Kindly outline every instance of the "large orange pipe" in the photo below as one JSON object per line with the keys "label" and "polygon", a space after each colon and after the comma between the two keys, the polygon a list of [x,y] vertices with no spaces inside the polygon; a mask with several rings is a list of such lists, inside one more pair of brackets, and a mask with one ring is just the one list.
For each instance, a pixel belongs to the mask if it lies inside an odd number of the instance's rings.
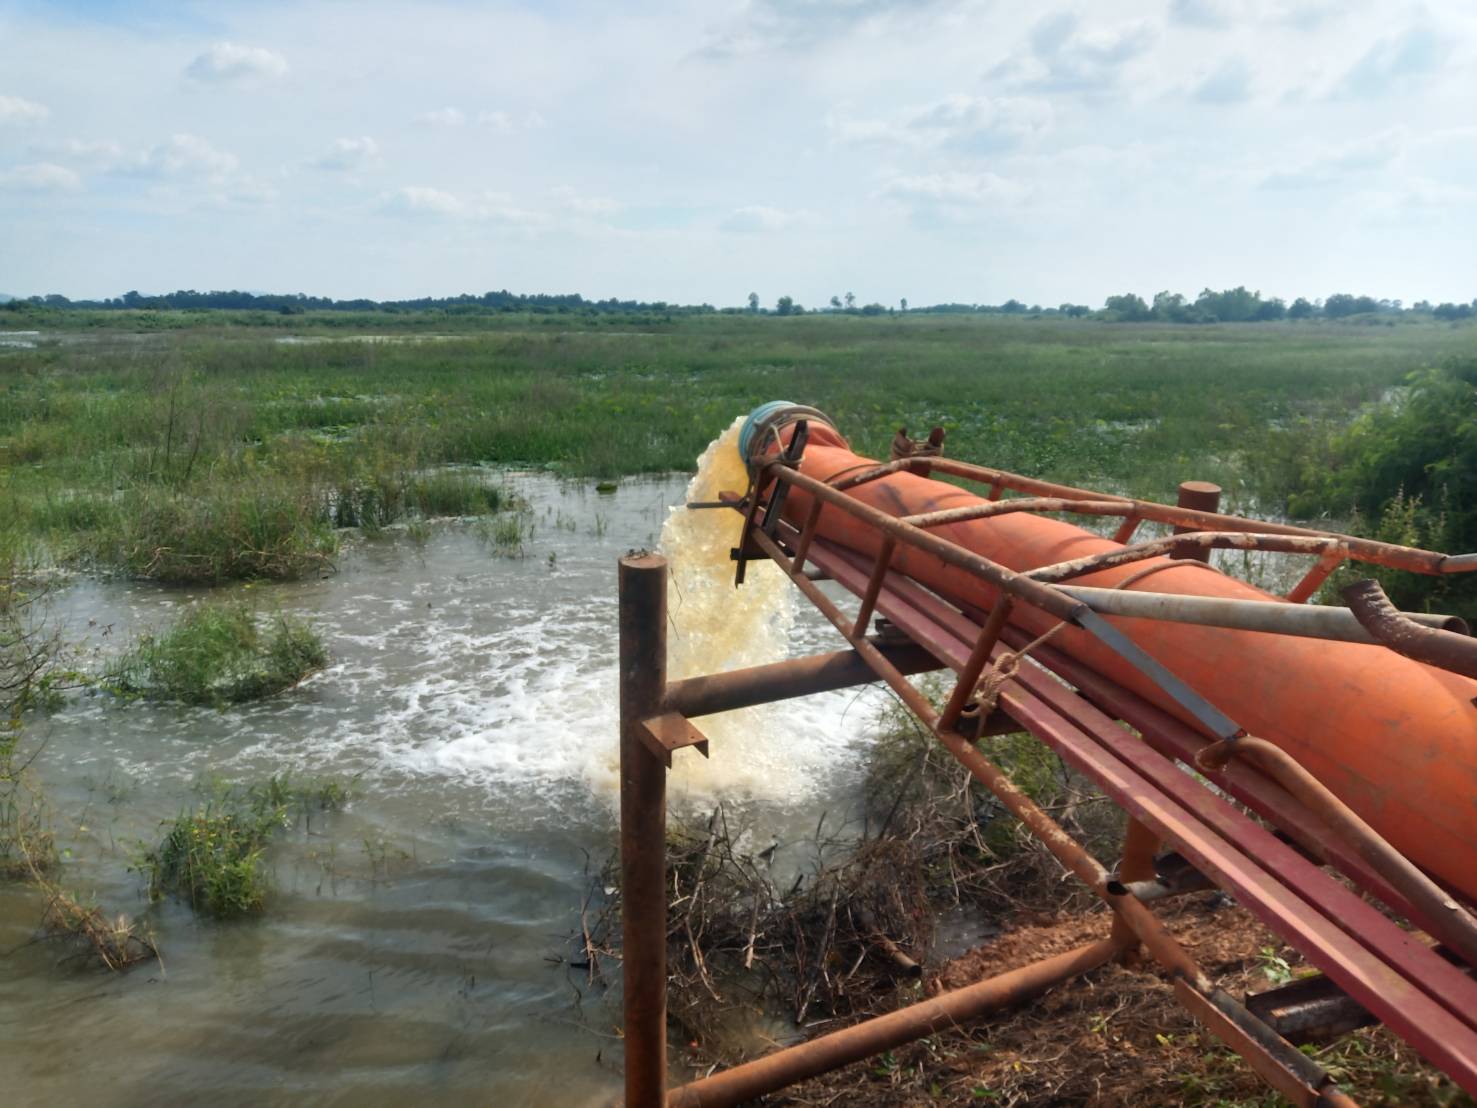
{"label": "large orange pipe", "polygon": [[[1285,749],[1408,857],[1469,897],[1477,900],[1477,681],[1406,659],[1383,647],[1111,616],[1129,637],[1247,731]],[[1018,572],[1122,547],[1063,521],[1022,513],[935,527],[931,532]],[[1163,567],[1129,589],[1263,601],[1281,598],[1195,563],[1160,558],[1082,576],[1073,583],[1110,588],[1150,566]],[[896,517],[978,504],[980,498],[956,487],[904,471],[851,489],[854,498]],[[1192,725],[1195,721],[1134,667],[1077,627],[1066,627],[1052,644]],[[893,561],[898,569],[957,602],[987,610],[997,597],[995,588],[933,556],[899,543]],[[813,419],[800,471],[821,481],[877,464],[853,453],[838,431]],[[818,536],[874,557],[882,546],[879,533],[833,507],[821,513]],[[1011,623],[1037,634],[1058,620],[1025,604],[1016,604]],[[811,497],[795,486],[785,503],[784,516],[799,527],[809,513]]]}

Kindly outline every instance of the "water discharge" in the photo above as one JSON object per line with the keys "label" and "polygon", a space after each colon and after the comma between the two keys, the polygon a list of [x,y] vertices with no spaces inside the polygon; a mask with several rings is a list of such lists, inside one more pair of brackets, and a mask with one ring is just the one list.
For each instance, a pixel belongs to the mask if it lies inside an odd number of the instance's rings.
{"label": "water discharge", "polygon": [[[669,560],[669,677],[674,679],[764,664],[787,657],[794,623],[791,584],[772,562],[751,562],[742,589],[735,590],[731,550],[740,543],[742,516],[729,509],[689,510],[680,505],[671,508],[662,530],[660,550]],[[711,759],[677,757],[668,787],[691,798],[734,796],[782,797],[806,792],[813,766],[806,764],[810,752],[800,748],[769,706],[728,713],[701,721],[700,727],[710,738]],[[742,416],[705,450],[686,492],[686,502],[716,502],[723,493],[743,492],[749,479],[737,445]]]}

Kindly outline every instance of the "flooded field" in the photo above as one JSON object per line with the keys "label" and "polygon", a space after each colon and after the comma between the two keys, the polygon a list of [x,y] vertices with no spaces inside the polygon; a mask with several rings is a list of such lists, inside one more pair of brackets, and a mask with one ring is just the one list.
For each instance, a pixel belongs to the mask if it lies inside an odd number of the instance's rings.
{"label": "flooded field", "polygon": [[[530,503],[533,529],[522,558],[500,557],[468,523],[440,523],[422,544],[401,533],[351,546],[333,577],[243,589],[263,606],[314,620],[332,650],[332,666],[293,691],[245,709],[188,709],[81,694],[28,732],[46,745],[36,765],[55,813],[65,885],[113,912],[146,910],[141,878],[129,866],[161,837],[160,823],[199,801],[202,780],[248,782],[281,772],[347,783],[351,802],[280,837],[270,850],[276,890],[261,918],[232,923],[204,922],[175,901],[148,910],[164,959],[112,976],[35,937],[41,894],[7,886],[0,908],[0,1069],[6,1073],[5,1103],[395,1103],[490,1098],[502,1104],[600,1103],[618,1089],[618,1008],[567,964],[580,911],[614,845],[616,772],[615,561],[629,548],[654,546],[686,477],[625,481],[610,495],[543,476],[516,476],[509,484]],[[823,809],[839,817],[851,802],[875,701],[850,693],[800,702],[802,745],[755,721],[715,728],[712,763],[681,756],[672,780],[674,812],[703,817],[723,798],[734,821],[751,826],[757,850],[777,841],[776,867],[805,867],[808,835]],[[144,585],[79,583],[59,595],[57,609],[71,635],[103,654],[121,649],[136,631],[160,625],[196,594]],[[761,649],[834,649],[834,634],[761,583],[750,599],[767,596],[748,632]]]}

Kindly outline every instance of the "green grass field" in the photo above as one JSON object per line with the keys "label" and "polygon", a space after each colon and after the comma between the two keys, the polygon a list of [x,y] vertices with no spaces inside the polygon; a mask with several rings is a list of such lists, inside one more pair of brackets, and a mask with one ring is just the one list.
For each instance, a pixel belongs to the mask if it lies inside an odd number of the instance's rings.
{"label": "green grass field", "polygon": [[39,313],[40,346],[0,353],[0,543],[58,562],[164,581],[302,574],[333,556],[339,526],[378,527],[419,515],[488,513],[499,507],[475,473],[451,480],[434,468],[454,464],[549,467],[576,478],[688,469],[704,446],[737,415],[771,398],[810,403],[829,413],[860,450],[882,455],[896,427],[946,426],[952,455],[1035,475],[1165,498],[1182,478],[1213,479],[1228,488],[1228,505],[1280,513],[1301,428],[1343,423],[1414,370],[1474,348],[1477,328],[1426,323],[1190,326],[918,315],[769,317],[338,315],[156,313]]}

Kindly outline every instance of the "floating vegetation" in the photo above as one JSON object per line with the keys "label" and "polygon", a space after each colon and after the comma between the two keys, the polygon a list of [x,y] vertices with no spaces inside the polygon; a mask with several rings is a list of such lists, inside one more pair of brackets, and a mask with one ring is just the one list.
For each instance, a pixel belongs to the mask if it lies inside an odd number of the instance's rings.
{"label": "floating vegetation", "polygon": [[101,682],[104,687],[120,695],[219,707],[261,699],[291,688],[328,664],[328,654],[319,634],[308,624],[279,613],[263,621],[246,603],[199,603],[163,634],[143,634],[131,650],[109,666]]}

